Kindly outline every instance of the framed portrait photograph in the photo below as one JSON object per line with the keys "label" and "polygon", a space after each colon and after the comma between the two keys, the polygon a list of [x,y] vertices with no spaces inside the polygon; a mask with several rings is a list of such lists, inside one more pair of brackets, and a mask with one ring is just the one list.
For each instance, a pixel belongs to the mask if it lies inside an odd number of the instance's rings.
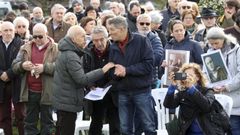
{"label": "framed portrait photograph", "polygon": [[210,84],[208,85],[214,86],[218,84],[222,83],[231,79],[231,77],[229,71],[223,58],[222,54],[220,50],[215,50],[217,51],[214,51],[204,54],[201,55],[203,63],[204,69],[205,70]]}
{"label": "framed portrait photograph", "polygon": [[165,55],[166,61],[168,65],[165,69],[164,78],[164,84],[169,86],[170,82],[168,78],[169,74],[172,72],[178,72],[181,67],[184,63],[189,63],[190,51],[180,50],[173,50],[167,49]]}

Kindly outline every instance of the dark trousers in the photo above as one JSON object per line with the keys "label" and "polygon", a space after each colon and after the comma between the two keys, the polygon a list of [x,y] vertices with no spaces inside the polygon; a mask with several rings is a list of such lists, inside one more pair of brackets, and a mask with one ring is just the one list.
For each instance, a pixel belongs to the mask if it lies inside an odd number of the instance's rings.
{"label": "dark trousers", "polygon": [[56,133],[54,134],[59,135],[74,135],[75,127],[75,122],[77,117],[77,113],[75,112],[69,112],[65,111],[57,110],[57,126]]}
{"label": "dark trousers", "polygon": [[117,95],[116,96],[112,95],[116,93],[107,93],[103,100],[96,101],[92,101],[92,111],[91,116],[92,120],[90,125],[89,134],[90,135],[102,135],[102,130],[104,118],[109,123],[110,135],[120,135],[120,128],[119,121],[118,108],[114,103],[114,100],[116,100],[115,102],[117,102]]}
{"label": "dark trousers", "polygon": [[[26,104],[27,110],[27,114],[25,120],[25,125],[24,129],[25,131],[25,135],[39,135],[37,134],[45,135],[49,135],[54,127],[54,125],[52,115],[52,106],[48,105],[44,105],[40,103],[41,99],[41,93],[38,93],[30,91],[29,90],[28,101]],[[37,127],[39,118],[39,113],[40,115],[40,124],[41,130],[39,131]]]}
{"label": "dark trousers", "polygon": [[[12,110],[11,112],[12,106],[12,90],[11,83],[9,83],[5,85],[4,92],[4,100],[1,104],[0,102],[0,128],[3,128],[4,132],[5,135],[12,135]],[[20,135],[24,135],[24,126],[25,108],[24,103],[20,103],[20,102],[18,103],[14,103],[15,117],[18,130],[18,134]]]}

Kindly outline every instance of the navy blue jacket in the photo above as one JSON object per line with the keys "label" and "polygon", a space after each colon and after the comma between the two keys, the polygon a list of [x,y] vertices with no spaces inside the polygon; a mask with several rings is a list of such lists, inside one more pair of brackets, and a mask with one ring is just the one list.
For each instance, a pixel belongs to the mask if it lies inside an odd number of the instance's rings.
{"label": "navy blue jacket", "polygon": [[125,47],[125,51],[123,54],[118,46],[119,42],[114,42],[110,47],[109,61],[124,66],[126,69],[126,76],[117,80],[117,83],[115,83],[115,90],[117,90],[120,92],[144,92],[150,90],[151,90],[152,73],[153,69],[154,58],[153,55],[153,50],[150,43],[149,39],[146,37],[136,33],[129,33],[129,39]]}
{"label": "navy blue jacket", "polygon": [[[202,55],[203,53],[203,51],[199,43],[189,38],[189,35],[186,35],[184,40],[183,40],[180,42],[178,42],[174,39],[173,39],[165,46],[165,50],[168,49],[179,50],[183,50],[190,51],[190,62],[192,62],[202,65],[201,53]],[[165,58],[165,55],[164,56]]]}

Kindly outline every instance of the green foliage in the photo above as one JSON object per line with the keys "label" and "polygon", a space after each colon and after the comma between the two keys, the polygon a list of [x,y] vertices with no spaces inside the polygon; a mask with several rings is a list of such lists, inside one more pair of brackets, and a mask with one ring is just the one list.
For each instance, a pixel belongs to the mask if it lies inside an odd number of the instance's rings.
{"label": "green foliage", "polygon": [[202,8],[205,7],[212,7],[216,12],[219,16],[223,15],[224,11],[224,0],[200,0],[199,5],[198,3],[200,10],[200,12]]}

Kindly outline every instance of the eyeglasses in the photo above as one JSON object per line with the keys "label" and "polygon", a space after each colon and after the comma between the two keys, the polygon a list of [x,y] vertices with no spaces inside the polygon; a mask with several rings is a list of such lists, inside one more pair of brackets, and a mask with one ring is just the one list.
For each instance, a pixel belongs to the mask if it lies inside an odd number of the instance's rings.
{"label": "eyeglasses", "polygon": [[140,22],[139,23],[142,27],[145,23],[146,26],[148,26],[152,23],[144,22]]}
{"label": "eyeglasses", "polygon": [[25,28],[27,27],[24,25],[18,25],[17,28],[22,28],[20,27]]}
{"label": "eyeglasses", "polygon": [[185,8],[190,9],[191,9],[191,6],[182,6],[182,9],[187,9]]}
{"label": "eyeglasses", "polygon": [[40,39],[44,38],[43,37],[42,35],[33,35],[34,40],[35,39],[39,38]]}

